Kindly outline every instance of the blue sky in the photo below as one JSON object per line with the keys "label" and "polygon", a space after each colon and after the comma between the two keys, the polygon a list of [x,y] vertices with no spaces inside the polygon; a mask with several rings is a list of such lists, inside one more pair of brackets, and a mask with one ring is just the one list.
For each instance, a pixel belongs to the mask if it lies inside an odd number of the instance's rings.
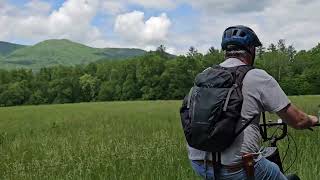
{"label": "blue sky", "polygon": [[161,44],[165,45],[170,53],[185,54],[190,46],[194,46],[201,52],[205,52],[212,46],[220,48],[221,35],[224,29],[229,26],[241,24],[249,26],[254,29],[265,46],[276,42],[280,39],[285,39],[288,44],[292,44],[298,49],[309,49],[320,43],[320,17],[316,14],[320,6],[320,1],[313,0],[309,1],[297,0],[283,0],[279,2],[275,0],[200,0],[196,1],[180,0],[0,0],[0,27],[2,31],[0,35],[0,40],[26,44],[34,44],[47,39],[60,39],[64,38],[95,47],[134,47],[148,50],[154,49]]}

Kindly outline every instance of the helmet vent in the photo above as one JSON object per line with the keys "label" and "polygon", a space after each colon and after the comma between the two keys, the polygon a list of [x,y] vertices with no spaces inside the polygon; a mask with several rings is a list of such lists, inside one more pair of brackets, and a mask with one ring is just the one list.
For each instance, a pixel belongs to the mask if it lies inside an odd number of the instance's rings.
{"label": "helmet vent", "polygon": [[226,31],[226,37],[229,37],[227,38],[231,37],[231,31]]}
{"label": "helmet vent", "polygon": [[235,36],[237,34],[238,30],[234,30],[232,35]]}
{"label": "helmet vent", "polygon": [[240,37],[245,37],[246,35],[246,33],[242,31],[240,34]]}

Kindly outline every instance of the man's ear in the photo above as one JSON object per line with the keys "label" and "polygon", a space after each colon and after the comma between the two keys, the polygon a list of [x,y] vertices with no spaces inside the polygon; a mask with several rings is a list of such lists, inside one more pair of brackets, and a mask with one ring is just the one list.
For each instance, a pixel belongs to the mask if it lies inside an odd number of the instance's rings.
{"label": "man's ear", "polygon": [[255,61],[256,55],[256,49],[253,45],[251,48],[250,46],[250,50],[251,54],[250,52],[251,60],[251,65],[253,66]]}

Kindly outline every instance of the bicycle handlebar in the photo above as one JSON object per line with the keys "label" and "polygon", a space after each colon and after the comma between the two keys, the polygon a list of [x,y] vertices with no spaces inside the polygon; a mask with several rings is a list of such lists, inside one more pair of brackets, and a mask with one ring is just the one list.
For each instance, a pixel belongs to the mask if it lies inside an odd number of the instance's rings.
{"label": "bicycle handlebar", "polygon": [[[281,123],[275,122],[270,122],[272,123],[268,123],[264,124],[265,123],[259,125],[261,126],[265,127],[264,126],[268,127],[281,126],[288,125],[286,123],[282,122]],[[317,124],[311,127],[312,129],[312,127],[316,127],[320,126],[320,123]]]}
{"label": "bicycle handlebar", "polygon": [[[269,141],[271,140],[275,141],[275,142],[283,139],[287,136],[288,130],[288,125],[286,123],[282,122],[274,122],[266,123],[264,120],[264,123],[260,124],[260,131],[262,136],[265,141]],[[272,137],[268,137],[267,130],[267,128],[274,127],[279,127],[282,126],[282,134],[279,136]],[[317,124],[313,126],[313,127],[317,127],[320,126],[320,123]],[[313,131],[312,127],[311,128],[308,129],[312,131]]]}
{"label": "bicycle handlebar", "polygon": [[[269,141],[271,140],[275,141],[275,142],[285,138],[287,135],[288,130],[287,125],[287,124],[282,122],[280,123],[266,123],[260,124],[260,131],[262,136],[265,141]],[[284,127],[282,129],[282,134],[280,136],[276,136],[268,137],[267,128],[268,127],[273,127],[275,126],[280,127],[280,126]]]}

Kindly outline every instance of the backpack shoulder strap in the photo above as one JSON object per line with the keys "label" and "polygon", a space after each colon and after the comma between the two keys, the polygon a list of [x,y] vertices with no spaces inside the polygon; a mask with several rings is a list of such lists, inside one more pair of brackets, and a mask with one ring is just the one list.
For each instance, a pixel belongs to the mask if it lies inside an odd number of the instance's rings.
{"label": "backpack shoulder strap", "polygon": [[[250,70],[254,69],[254,67],[249,65],[245,65],[241,66],[238,66],[236,70],[235,69],[236,78],[235,83],[239,88],[238,87],[239,94],[241,97],[242,99],[242,89],[243,81],[246,75]],[[242,128],[237,131],[235,135],[235,137],[239,136],[244,129],[250,125],[253,121],[253,120],[257,118],[257,116],[255,116],[250,119],[246,119],[246,123],[242,126]],[[240,121],[243,120],[245,119],[240,119]]]}
{"label": "backpack shoulder strap", "polygon": [[241,88],[242,88],[242,84],[244,79],[246,75],[250,70],[254,69],[254,67],[249,65],[241,65],[243,66],[238,66],[235,71],[236,79],[235,84],[236,84]]}
{"label": "backpack shoulder strap", "polygon": [[259,116],[257,115],[254,116],[250,119],[239,119],[242,120],[248,121],[242,126],[242,128],[238,130],[235,134],[235,138],[241,134],[243,130],[244,132],[245,128],[247,128],[253,121],[255,119]]}
{"label": "backpack shoulder strap", "polygon": [[237,84],[238,86],[238,87],[242,88],[242,84],[243,80],[246,75],[250,70],[254,69],[254,67],[250,65],[244,65],[233,67],[223,67],[219,65],[215,65],[211,67],[214,68],[223,69],[229,71],[232,75],[234,79],[234,84]]}

